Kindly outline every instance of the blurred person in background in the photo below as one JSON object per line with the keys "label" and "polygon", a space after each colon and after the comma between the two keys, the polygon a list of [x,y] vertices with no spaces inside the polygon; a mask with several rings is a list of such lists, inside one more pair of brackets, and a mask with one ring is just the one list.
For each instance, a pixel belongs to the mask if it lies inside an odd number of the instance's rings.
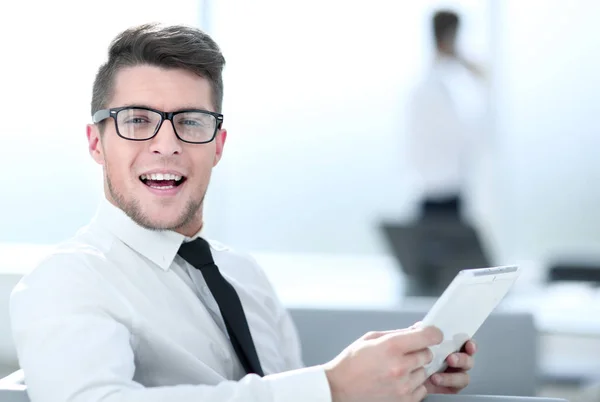
{"label": "blurred person in background", "polygon": [[431,22],[431,29],[435,47],[434,57],[430,67],[414,92],[409,107],[409,158],[416,174],[418,183],[420,211],[423,217],[440,212],[446,214],[460,217],[466,194],[466,187],[468,180],[469,159],[476,151],[476,136],[482,134],[478,130],[484,100],[478,80],[482,78],[483,74],[479,67],[465,58],[458,49],[458,41],[460,26],[460,16],[453,11],[441,10],[434,13]]}
{"label": "blurred person in background", "polygon": [[252,258],[203,236],[203,205],[212,170],[221,160],[227,135],[222,112],[224,58],[213,38],[192,27],[146,25],[128,29],[112,41],[107,60],[100,68],[94,82],[91,107],[92,123],[87,126],[88,152],[103,170],[104,195],[94,220],[58,248],[18,284],[11,297],[11,321],[16,348],[32,402],[55,401],[66,402],[201,401],[205,402],[264,401],[277,402],[420,401],[429,393],[457,393],[469,384],[468,370],[473,366],[475,344],[469,340],[461,351],[446,358],[449,368],[426,379],[424,367],[433,359],[430,347],[443,341],[439,329],[423,326],[365,334],[330,361],[316,367],[303,367],[298,336],[291,318],[263,272]]}
{"label": "blurred person in background", "polygon": [[407,158],[417,181],[417,202],[419,214],[418,219],[408,225],[388,225],[392,244],[400,258],[400,262],[408,283],[407,294],[419,296],[439,296],[461,269],[490,266],[490,262],[476,227],[472,222],[469,204],[469,186],[473,172],[472,162],[477,154],[482,135],[485,99],[481,79],[483,75],[480,69],[459,52],[458,42],[461,20],[457,13],[445,10],[434,12],[431,22],[431,32],[434,44],[434,53],[432,62],[415,89],[409,102],[408,119],[408,141]]}

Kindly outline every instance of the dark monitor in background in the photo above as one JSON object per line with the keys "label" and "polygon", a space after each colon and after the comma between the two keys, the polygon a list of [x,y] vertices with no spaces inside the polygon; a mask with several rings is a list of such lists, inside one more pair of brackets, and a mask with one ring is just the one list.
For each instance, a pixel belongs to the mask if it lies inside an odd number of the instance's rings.
{"label": "dark monitor in background", "polygon": [[548,272],[547,283],[572,282],[586,283],[595,286],[600,286],[600,258],[594,259],[575,258],[569,258],[555,259],[550,265]]}
{"label": "dark monitor in background", "polygon": [[388,246],[403,272],[407,281],[406,295],[413,296],[439,297],[459,271],[463,269],[490,267],[491,263],[485,252],[477,232],[470,226],[459,219],[440,215],[429,219],[422,219],[413,223],[403,224],[387,222],[382,223],[381,227]]}

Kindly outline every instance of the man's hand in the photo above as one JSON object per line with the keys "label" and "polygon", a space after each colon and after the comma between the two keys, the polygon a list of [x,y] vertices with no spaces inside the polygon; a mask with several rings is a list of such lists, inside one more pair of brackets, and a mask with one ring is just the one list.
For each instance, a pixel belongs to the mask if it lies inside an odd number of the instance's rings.
{"label": "man's hand", "polygon": [[477,64],[462,57],[457,57],[458,61],[477,78],[485,80],[486,79],[488,74],[486,72],[483,67]]}
{"label": "man's hand", "polygon": [[474,366],[474,359],[473,357],[476,352],[476,344],[471,340],[466,342],[460,353],[452,353],[446,360],[448,367],[444,372],[433,374],[427,381],[425,385],[428,393],[449,394],[455,394],[459,392],[469,384],[469,378],[468,371]]}
{"label": "man's hand", "polygon": [[432,327],[413,327],[402,330],[368,333],[350,345],[338,356],[324,366],[334,402],[381,402],[385,401],[404,402],[417,402],[423,400],[427,394],[424,366],[432,361],[433,356],[428,348],[442,342],[444,336],[439,329]]}

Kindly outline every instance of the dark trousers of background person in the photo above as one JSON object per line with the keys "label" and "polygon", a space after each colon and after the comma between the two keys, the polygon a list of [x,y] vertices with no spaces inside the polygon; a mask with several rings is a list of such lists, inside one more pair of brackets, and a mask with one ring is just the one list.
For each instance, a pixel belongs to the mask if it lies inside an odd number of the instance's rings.
{"label": "dark trousers of background person", "polygon": [[422,219],[432,219],[438,218],[441,216],[454,219],[461,220],[460,216],[462,203],[459,195],[442,200],[437,200],[425,199],[422,203],[421,209]]}
{"label": "dark trousers of background person", "polygon": [[461,198],[457,196],[441,200],[424,200],[421,205],[421,217],[415,224],[416,242],[415,269],[409,278],[407,290],[410,295],[438,297],[461,269],[489,267],[489,261],[484,252],[476,230],[461,218]]}

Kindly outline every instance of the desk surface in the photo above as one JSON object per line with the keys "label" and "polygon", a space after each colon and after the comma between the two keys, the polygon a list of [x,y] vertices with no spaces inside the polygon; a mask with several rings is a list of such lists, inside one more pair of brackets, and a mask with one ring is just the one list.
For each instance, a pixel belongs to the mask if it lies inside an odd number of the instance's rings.
{"label": "desk surface", "polygon": [[[305,254],[267,254],[255,253],[255,257],[270,278],[284,304],[292,306],[374,308],[396,308],[400,306],[431,306],[436,299],[407,297],[403,296],[406,284],[396,265],[395,260],[389,256],[340,256]],[[524,311],[533,313],[539,330],[546,333],[588,336],[600,336],[600,294],[600,289],[580,284],[542,286],[523,283],[517,285],[497,309],[505,311]]]}

